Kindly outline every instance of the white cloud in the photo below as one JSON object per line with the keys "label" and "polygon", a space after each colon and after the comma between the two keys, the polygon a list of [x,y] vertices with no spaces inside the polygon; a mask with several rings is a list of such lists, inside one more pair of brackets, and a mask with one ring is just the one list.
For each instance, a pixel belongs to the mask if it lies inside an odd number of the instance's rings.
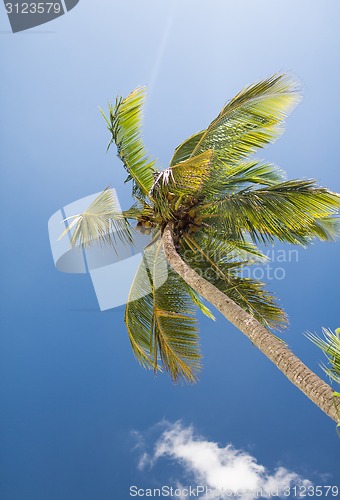
{"label": "white cloud", "polygon": [[[190,485],[205,485],[213,491],[202,497],[206,500],[211,498],[218,499],[232,498],[231,491],[237,493],[234,497],[243,500],[249,500],[260,498],[258,492],[263,491],[262,498],[268,498],[281,496],[286,488],[295,486],[299,487],[303,486],[307,487],[313,484],[308,480],[303,478],[297,474],[282,467],[277,468],[272,474],[262,465],[258,464],[256,458],[244,451],[235,449],[231,443],[222,448],[216,443],[196,435],[192,426],[186,427],[179,421],[174,424],[166,423],[166,429],[162,433],[151,454],[143,453],[139,463],[139,469],[141,470],[148,466],[152,467],[157,461],[164,457],[172,458],[182,467],[186,477],[191,477]],[[181,486],[178,481],[177,486]]]}

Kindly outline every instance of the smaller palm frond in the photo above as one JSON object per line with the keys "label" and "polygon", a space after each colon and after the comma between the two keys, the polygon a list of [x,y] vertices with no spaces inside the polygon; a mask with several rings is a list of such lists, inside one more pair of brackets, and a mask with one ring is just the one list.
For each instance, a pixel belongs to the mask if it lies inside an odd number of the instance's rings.
{"label": "smaller palm frond", "polygon": [[133,351],[138,361],[144,366],[156,370],[164,368],[171,376],[175,382],[181,379],[190,382],[194,382],[200,369],[200,356],[198,339],[197,324],[194,314],[195,307],[184,283],[178,275],[166,264],[161,239],[145,251],[144,258],[137,272],[131,288],[125,313],[125,322]]}
{"label": "smaller palm frond", "polygon": [[145,96],[145,89],[141,87],[136,89],[125,98],[117,98],[115,106],[109,105],[109,118],[101,111],[107,123],[112,136],[108,148],[114,143],[116,143],[118,155],[129,175],[126,181],[133,180],[133,193],[142,198],[147,197],[154,181],[155,167],[155,162],[148,157],[141,138],[142,108]]}
{"label": "smaller palm frond", "polygon": [[275,141],[283,132],[282,124],[287,116],[301,99],[298,92],[299,86],[291,76],[286,74],[275,74],[269,78],[247,87],[238,94],[225,106],[217,117],[211,123],[208,128],[192,136],[177,147],[170,163],[172,165],[201,153],[208,149],[214,149],[216,161],[220,158],[228,164],[232,164],[248,156],[267,144]]}
{"label": "smaller palm frond", "polygon": [[168,184],[169,188],[174,191],[177,195],[187,194],[190,195],[194,194],[200,190],[204,182],[209,176],[211,164],[213,156],[213,150],[208,150],[203,153],[191,159],[176,165],[166,170],[170,172]]}
{"label": "smaller palm frond", "polygon": [[201,207],[200,211],[205,222],[218,225],[222,224],[224,228],[230,227],[230,231],[238,231],[240,236],[242,232],[248,233],[254,241],[264,243],[273,242],[274,238],[291,243],[306,245],[314,238],[331,239],[338,233],[338,222],[335,216],[338,212],[340,205],[340,196],[324,188],[317,186],[313,180],[293,180],[258,189],[244,189],[232,195],[228,195],[218,201],[212,202]]}
{"label": "smaller palm frond", "polygon": [[262,252],[257,245],[248,239],[238,237],[237,233],[224,230],[221,231],[221,227],[211,226],[205,223],[204,234],[199,233],[195,234],[195,238],[203,249],[206,249],[206,244],[209,252],[215,251],[215,258],[223,258],[229,261],[241,262],[247,265],[257,264],[261,265],[267,263],[270,258]]}
{"label": "smaller palm frond", "polygon": [[204,185],[205,201],[215,201],[227,195],[234,194],[243,189],[252,187],[265,186],[269,187],[284,181],[286,177],[284,171],[280,169],[274,164],[262,162],[254,159],[252,160],[241,162],[231,166],[221,161],[218,166],[211,169],[211,174],[208,180]]}
{"label": "smaller palm frond", "polygon": [[190,234],[190,236],[198,246],[195,250],[205,252],[211,256],[213,260],[223,260],[231,265],[235,262],[238,264],[243,263],[246,265],[250,265],[255,263],[259,264],[263,264],[268,261],[268,257],[253,243],[240,238],[235,237],[234,233],[226,231],[221,231],[220,227],[213,225],[204,224],[202,231],[198,231]]}
{"label": "smaller palm frond", "polygon": [[117,212],[116,205],[112,189],[106,188],[89,206],[83,213],[75,215],[66,219],[71,221],[68,226],[58,239],[60,239],[71,230],[72,232],[71,243],[71,247],[80,246],[84,248],[98,242],[101,244],[107,244],[111,245],[115,248],[117,240],[127,244],[133,244],[133,229],[129,222],[128,218],[133,218],[137,217],[137,213],[136,209],[124,212]]}
{"label": "smaller palm frond", "polygon": [[175,149],[174,154],[170,162],[170,166],[173,166],[188,159],[193,156],[192,154],[195,148],[201,139],[206,130],[204,130],[197,133],[190,137],[181,144]]}
{"label": "smaller palm frond", "polygon": [[218,276],[216,282],[215,286],[220,289],[224,286],[225,293],[242,308],[253,316],[264,326],[272,330],[280,331],[286,328],[288,322],[288,318],[285,312],[277,303],[277,299],[274,294],[265,289],[265,285],[258,280],[246,277],[239,276],[231,271],[227,286],[223,282]]}
{"label": "smaller palm frond", "polygon": [[[242,276],[242,269],[254,263],[253,256],[246,250],[247,244],[244,250],[238,244],[226,241],[215,241],[207,234],[203,232],[191,236],[187,235],[183,236],[182,246],[180,253],[183,259],[200,275],[233,300],[241,307],[255,317],[260,323],[269,328],[276,329],[283,328],[288,319],[282,309],[277,306],[274,296],[265,290],[262,282]],[[264,256],[260,255],[254,258],[260,259]]]}
{"label": "smaller palm frond", "polygon": [[207,180],[210,174],[210,168],[212,163],[213,151],[209,150],[193,158],[162,171],[158,176],[151,192],[157,209],[164,219],[170,219],[180,204],[185,203],[187,197],[193,198],[197,194],[201,194],[204,184]]}
{"label": "smaller palm frond", "polygon": [[330,216],[328,217],[324,217],[314,221],[312,225],[312,230],[314,235],[319,239],[325,241],[335,241],[340,235],[340,221],[339,217]]}
{"label": "smaller palm frond", "polygon": [[325,366],[324,364],[321,365],[323,369],[330,378],[339,384],[340,384],[340,329],[338,329],[333,332],[329,329],[323,328],[323,339],[312,333],[307,333],[306,337],[313,342],[316,346],[322,350],[327,357],[331,368]]}
{"label": "smaller palm frond", "polygon": [[187,284],[185,282],[185,287],[186,287],[191,298],[194,304],[200,309],[203,314],[214,321],[215,321],[215,317],[210,310],[204,303],[202,297],[192,288]]}

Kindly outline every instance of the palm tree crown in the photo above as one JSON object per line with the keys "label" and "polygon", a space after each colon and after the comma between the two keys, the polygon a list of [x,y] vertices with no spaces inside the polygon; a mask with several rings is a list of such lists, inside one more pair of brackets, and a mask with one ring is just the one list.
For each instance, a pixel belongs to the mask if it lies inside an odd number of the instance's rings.
{"label": "palm tree crown", "polygon": [[162,237],[164,230],[171,226],[175,249],[188,266],[202,276],[268,329],[280,329],[288,320],[272,296],[258,280],[241,277],[240,269],[264,258],[257,244],[270,244],[277,240],[305,246],[314,239],[332,240],[340,233],[336,215],[340,205],[339,195],[317,185],[314,180],[286,180],[283,172],[274,165],[256,159],[252,156],[257,150],[274,141],[281,135],[284,120],[300,99],[297,83],[288,75],[276,74],[269,78],[246,88],[224,106],[220,113],[207,128],[193,135],[176,148],[168,168],[161,171],[146,153],[141,138],[141,110],[145,93],[144,88],[138,88],[125,98],[117,99],[115,105],[110,105],[108,118],[104,114],[111,137],[109,148],[114,142],[132,185],[132,193],[136,203],[128,210],[118,213],[110,190],[106,189],[85,212],[74,217],[67,230],[73,230],[71,244],[86,246],[99,239],[114,246],[117,237],[123,241],[132,241],[135,231],[151,235],[151,242],[145,250],[143,259],[132,284],[125,314],[125,321],[133,352],[142,365],[153,370],[166,370],[175,382],[181,378],[194,382],[201,366],[198,332],[195,311],[197,307],[213,319],[212,314],[204,304],[201,296],[168,265],[164,265],[165,259]]}

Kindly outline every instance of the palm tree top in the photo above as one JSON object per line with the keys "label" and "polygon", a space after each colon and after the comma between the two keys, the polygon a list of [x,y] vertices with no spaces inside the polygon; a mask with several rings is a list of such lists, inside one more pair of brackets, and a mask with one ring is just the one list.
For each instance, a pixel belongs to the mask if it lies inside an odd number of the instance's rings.
{"label": "palm tree top", "polygon": [[143,260],[133,281],[125,315],[125,321],[133,352],[142,365],[155,370],[165,369],[176,382],[180,378],[194,382],[201,367],[201,358],[195,309],[199,307],[208,317],[213,317],[198,293],[185,282],[166,262],[162,242],[163,231],[170,225],[175,248],[184,261],[268,329],[282,328],[287,321],[286,313],[276,304],[275,298],[258,280],[241,277],[241,269],[265,258],[258,247],[258,243],[271,244],[276,240],[306,246],[315,239],[334,240],[339,234],[339,224],[336,216],[340,206],[340,196],[309,179],[286,180],[284,172],[273,164],[256,159],[253,155],[257,150],[278,139],[282,133],[284,121],[300,100],[299,85],[289,74],[275,74],[269,78],[247,87],[229,101],[207,128],[191,136],[176,148],[167,168],[161,171],[145,150],[141,136],[142,108],[146,90],[140,86],[125,98],[117,98],[114,105],[109,104],[109,116],[104,115],[110,135],[109,149],[113,143],[128,175],[126,181],[132,183],[132,194],[135,201],[129,210],[118,213],[109,189],[104,190],[84,213],[75,215],[68,229],[72,231],[71,244],[86,246],[97,240],[115,246],[115,237],[128,242],[132,241],[136,230],[152,236],[152,243],[145,250]]}

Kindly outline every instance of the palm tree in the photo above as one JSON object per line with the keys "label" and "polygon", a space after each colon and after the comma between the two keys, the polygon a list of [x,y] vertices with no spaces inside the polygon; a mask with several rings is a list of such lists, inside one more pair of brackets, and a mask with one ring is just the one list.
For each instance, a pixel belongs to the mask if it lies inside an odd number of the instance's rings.
{"label": "palm tree", "polygon": [[151,235],[151,241],[145,250],[143,260],[133,281],[125,313],[125,322],[132,349],[138,361],[147,369],[167,371],[174,381],[181,379],[194,383],[200,370],[201,359],[195,309],[199,308],[210,317],[214,317],[201,298],[206,299],[240,330],[298,387],[331,418],[337,419],[331,388],[303,364],[272,331],[286,326],[286,315],[275,302],[275,297],[257,280],[243,277],[240,270],[265,258],[257,244],[271,244],[276,240],[306,246],[314,239],[333,240],[340,233],[336,216],[340,205],[340,195],[318,186],[314,180],[285,180],[283,172],[272,164],[257,160],[252,156],[255,151],[276,140],[281,135],[284,119],[300,100],[297,83],[288,75],[277,74],[246,88],[228,103],[206,129],[193,135],[177,147],[167,169],[160,171],[146,153],[141,138],[141,110],[145,93],[144,88],[138,88],[125,98],[117,98],[115,105],[109,105],[109,117],[105,117],[111,136],[109,147],[114,143],[132,184],[132,193],[136,203],[128,210],[117,213],[111,190],[105,189],[84,213],[75,215],[67,230],[72,230],[71,244],[84,247],[98,241],[115,246],[116,238],[131,242],[136,231]]}

